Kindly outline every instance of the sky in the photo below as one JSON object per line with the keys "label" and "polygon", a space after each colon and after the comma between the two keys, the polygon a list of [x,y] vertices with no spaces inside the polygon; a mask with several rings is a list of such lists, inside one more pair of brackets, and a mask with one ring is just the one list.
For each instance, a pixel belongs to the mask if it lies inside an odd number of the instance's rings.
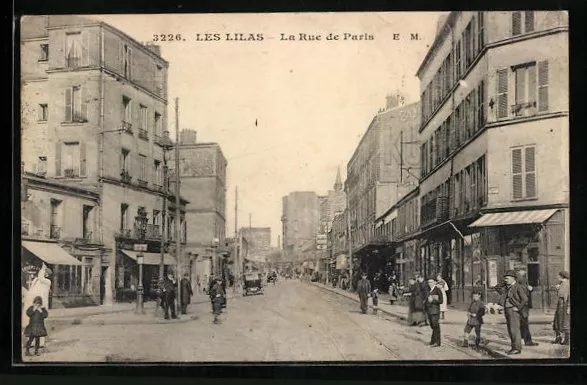
{"label": "sky", "polygon": [[[152,42],[155,34],[181,34],[181,40],[160,42],[162,57],[169,62],[168,83],[168,127],[171,137],[175,137],[175,98],[179,98],[179,127],[198,131],[198,142],[218,142],[227,160],[227,236],[233,236],[235,215],[235,186],[238,186],[238,226],[248,226],[250,213],[252,227],[271,227],[273,246],[281,232],[282,197],[293,191],[312,191],[324,195],[333,186],[338,166],[344,182],[347,163],[372,119],[380,108],[385,107],[385,96],[401,89],[407,103],[418,101],[419,83],[415,74],[434,39],[439,12],[395,13],[337,13],[210,14],[138,15],[96,15],[90,17],[106,22],[141,42]],[[263,40],[242,41],[234,39],[234,34],[242,34],[244,38],[262,33]],[[321,35],[321,40],[300,40],[300,34]],[[221,40],[199,41],[206,34],[219,34]],[[362,36],[363,40],[344,39],[345,34]],[[281,36],[295,35],[296,41],[281,40]],[[191,192],[182,190],[182,195],[192,202]],[[325,40],[329,34],[338,35],[340,40]],[[409,38],[417,32],[418,40]],[[228,33],[233,40],[225,40]]]}

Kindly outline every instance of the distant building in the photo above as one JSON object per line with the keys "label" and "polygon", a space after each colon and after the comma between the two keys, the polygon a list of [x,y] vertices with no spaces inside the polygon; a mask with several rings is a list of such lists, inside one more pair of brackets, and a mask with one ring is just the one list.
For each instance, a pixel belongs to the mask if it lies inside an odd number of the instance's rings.
{"label": "distant building", "polygon": [[192,275],[196,273],[196,269],[219,273],[220,265],[212,266],[219,249],[214,248],[225,244],[226,228],[226,176],[227,162],[218,143],[197,143],[196,138],[196,131],[185,129],[180,132],[180,174],[181,182],[180,191],[191,203],[186,212],[186,222],[190,231],[187,235],[186,251],[196,258],[192,266]]}
{"label": "distant building", "polygon": [[281,199],[283,203],[282,218],[282,235],[283,249],[286,260],[301,260],[303,251],[306,250],[308,243],[312,243],[315,250],[316,235],[319,228],[319,209],[318,198],[314,192],[298,192],[291,193]]}
{"label": "distant building", "polygon": [[240,230],[243,237],[247,238],[248,244],[248,252],[249,258],[266,258],[272,250],[271,243],[271,227],[242,227]]}

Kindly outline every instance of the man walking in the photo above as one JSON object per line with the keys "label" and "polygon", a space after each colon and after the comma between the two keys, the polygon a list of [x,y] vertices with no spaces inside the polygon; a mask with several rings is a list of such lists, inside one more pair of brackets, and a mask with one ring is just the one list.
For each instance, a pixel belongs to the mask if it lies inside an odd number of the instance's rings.
{"label": "man walking", "polygon": [[[424,277],[418,273],[417,274],[416,279],[416,283],[419,287],[419,290],[418,295],[420,296],[419,300],[421,304],[425,305],[428,294],[430,291],[429,285],[428,285],[427,281],[425,281]],[[423,308],[425,317],[424,324],[424,325],[428,325],[428,318],[425,309],[424,310]]]}
{"label": "man walking", "polygon": [[180,297],[181,307],[181,314],[187,314],[187,308],[188,304],[190,304],[193,293],[192,287],[189,278],[189,273],[185,273],[183,278],[180,283],[181,289]]}
{"label": "man walking", "polygon": [[360,302],[360,307],[362,314],[366,314],[368,307],[368,297],[371,292],[371,282],[367,279],[367,275],[364,271],[361,275],[361,279],[357,285],[357,292],[359,296]]}
{"label": "man walking", "polygon": [[511,349],[506,353],[510,355],[520,354],[522,349],[521,342],[521,331],[520,327],[521,315],[527,312],[527,305],[528,299],[525,290],[516,282],[517,276],[515,271],[509,270],[504,275],[505,286],[496,289],[501,293],[500,303],[504,309],[508,332],[511,342]]}
{"label": "man walking", "polygon": [[169,272],[167,276],[163,282],[163,299],[164,313],[165,311],[164,318],[169,320],[169,311],[171,310],[171,319],[177,319],[176,311],[175,307],[176,291],[176,281],[173,273]]}
{"label": "man walking", "polygon": [[443,302],[442,290],[436,285],[436,280],[434,277],[430,277],[427,282],[428,288],[428,293],[425,304],[426,311],[432,332],[431,340],[429,344],[430,347],[438,347],[441,345],[440,324],[440,306]]}
{"label": "man walking", "polygon": [[528,305],[525,309],[525,311],[520,313],[520,326],[522,339],[523,339],[526,346],[536,346],[539,344],[532,341],[532,337],[530,332],[529,323],[529,310],[532,306],[531,296],[533,288],[528,282],[525,268],[519,268],[517,271],[517,283],[525,292],[528,299]]}

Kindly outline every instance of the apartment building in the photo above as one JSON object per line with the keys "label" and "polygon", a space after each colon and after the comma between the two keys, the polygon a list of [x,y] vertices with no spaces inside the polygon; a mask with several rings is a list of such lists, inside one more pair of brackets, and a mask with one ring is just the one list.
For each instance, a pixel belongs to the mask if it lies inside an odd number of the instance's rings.
{"label": "apartment building", "polygon": [[226,179],[227,161],[223,154],[220,146],[216,143],[197,143],[197,132],[186,128],[180,132],[180,163],[181,193],[190,203],[187,212],[187,226],[190,230],[187,236],[186,250],[192,257],[191,269],[192,275],[220,273],[221,269],[218,256],[226,251],[224,247],[226,235]]}
{"label": "apartment building", "polygon": [[[116,300],[126,300],[136,291],[137,271],[135,244],[148,244],[145,264],[153,266],[152,273],[156,274],[159,260],[162,221],[172,221],[173,214],[162,217],[165,154],[170,145],[165,135],[167,122],[167,63],[160,55],[159,47],[143,45],[124,33],[104,23],[83,17],[69,16],[28,16],[21,21],[22,155],[25,171],[43,174],[64,184],[97,188],[100,198],[97,216],[99,234],[92,234],[111,252],[102,258],[104,289],[103,303],[109,304]],[[167,266],[177,263],[169,254],[165,259]],[[151,283],[150,269],[144,277]],[[186,223],[180,218],[183,229]]]}
{"label": "apartment building", "polygon": [[441,273],[452,288],[453,300],[466,303],[474,281],[481,280],[490,288],[499,281],[504,270],[517,267],[526,267],[530,284],[534,287],[534,307],[554,307],[556,303],[551,287],[555,284],[558,271],[568,266],[568,211],[569,189],[568,174],[568,15],[562,11],[504,11],[500,12],[452,12],[440,22],[436,38],[417,72],[421,86],[422,123],[419,129],[421,148],[420,208],[421,246],[416,263],[426,273]]}
{"label": "apartment building", "polygon": [[387,102],[386,109],[379,112],[373,119],[347,165],[347,177],[344,188],[348,198],[348,213],[350,217],[353,255],[359,257],[362,268],[374,273],[387,264],[391,251],[390,241],[375,235],[376,219],[382,215],[409,191],[417,185],[419,168],[419,156],[417,144],[417,132],[420,122],[420,106],[418,102],[403,106],[401,96],[389,96]]}

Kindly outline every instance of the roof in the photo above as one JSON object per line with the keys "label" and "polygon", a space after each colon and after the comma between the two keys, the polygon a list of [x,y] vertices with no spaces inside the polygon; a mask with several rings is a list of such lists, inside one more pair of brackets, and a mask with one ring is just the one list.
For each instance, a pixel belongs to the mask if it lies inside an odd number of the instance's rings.
{"label": "roof", "polygon": [[[416,73],[416,76],[419,77],[421,73],[427,65],[429,61],[433,55],[437,47],[444,38],[444,37],[447,32],[445,26],[448,25],[451,27],[453,26],[459,11],[452,11],[447,15],[441,15],[439,18],[439,22],[437,26],[437,31],[435,39],[419,67]],[[441,22],[442,18],[445,18],[444,22]]]}

